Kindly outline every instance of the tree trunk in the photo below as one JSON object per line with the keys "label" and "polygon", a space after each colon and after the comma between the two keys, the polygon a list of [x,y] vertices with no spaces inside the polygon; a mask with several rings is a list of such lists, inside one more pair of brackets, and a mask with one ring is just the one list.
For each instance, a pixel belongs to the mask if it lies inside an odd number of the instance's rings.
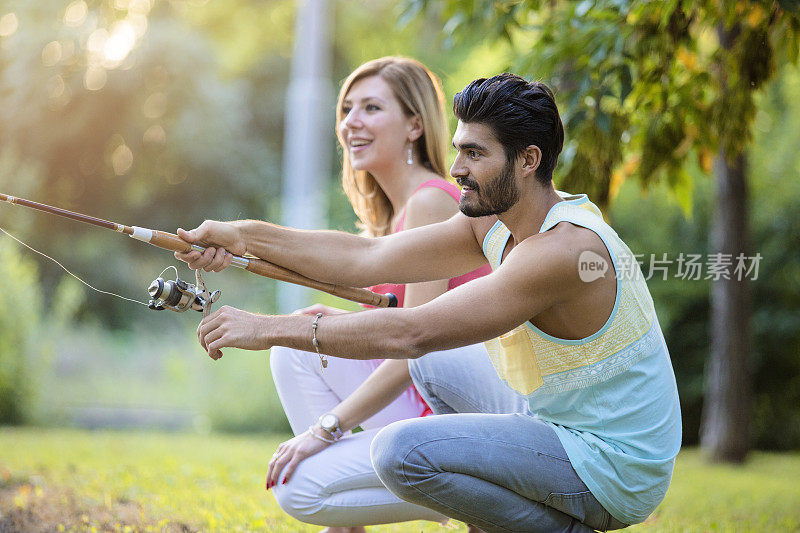
{"label": "tree trunk", "polygon": [[711,238],[713,253],[723,254],[731,260],[730,279],[720,279],[713,282],[711,297],[711,351],[706,370],[706,383],[701,430],[701,447],[712,461],[743,462],[749,450],[750,440],[750,384],[747,360],[749,349],[749,325],[750,315],[746,275],[740,281],[734,270],[739,254],[748,255],[746,250],[747,218],[746,155],[742,152],[729,157],[722,149],[715,163],[716,205]]}

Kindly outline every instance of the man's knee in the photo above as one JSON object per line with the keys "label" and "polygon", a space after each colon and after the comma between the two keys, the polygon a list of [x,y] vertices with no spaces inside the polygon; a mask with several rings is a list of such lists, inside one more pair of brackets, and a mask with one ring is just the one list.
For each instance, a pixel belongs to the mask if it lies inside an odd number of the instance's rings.
{"label": "man's knee", "polygon": [[373,466],[381,482],[395,495],[407,501],[413,501],[417,492],[414,486],[432,472],[431,466],[419,452],[419,447],[424,444],[424,435],[420,426],[420,419],[412,419],[393,423],[380,430],[371,443],[370,454]]}
{"label": "man's knee", "polygon": [[398,432],[396,427],[401,423],[393,423],[381,429],[374,438],[370,446],[370,457],[374,468],[379,478],[383,484],[394,493],[394,488],[402,478],[402,451],[400,447],[401,442],[397,437]]}

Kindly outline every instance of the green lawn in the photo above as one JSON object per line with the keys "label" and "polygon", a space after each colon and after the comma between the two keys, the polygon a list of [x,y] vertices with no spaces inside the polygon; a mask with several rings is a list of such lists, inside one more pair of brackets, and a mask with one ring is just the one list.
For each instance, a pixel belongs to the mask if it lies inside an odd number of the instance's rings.
{"label": "green lawn", "polygon": [[[234,436],[124,432],[92,432],[64,430],[4,428],[0,428],[0,527],[8,519],[48,522],[55,530],[184,531],[318,531],[320,527],[304,525],[282,513],[270,493],[263,491],[265,464],[282,436]],[[686,450],[680,455],[667,499],[646,524],[629,529],[633,531],[800,531],[800,454],[775,454],[755,453],[743,468],[704,464],[696,450]],[[369,528],[374,532],[450,531],[437,524],[419,522]]]}

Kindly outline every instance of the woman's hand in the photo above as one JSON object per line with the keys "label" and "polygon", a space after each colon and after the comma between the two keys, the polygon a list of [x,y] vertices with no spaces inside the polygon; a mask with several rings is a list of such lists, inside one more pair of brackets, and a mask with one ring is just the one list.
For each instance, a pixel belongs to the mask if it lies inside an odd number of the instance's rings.
{"label": "woman's hand", "polygon": [[177,233],[180,238],[190,243],[207,247],[203,253],[196,251],[185,253],[175,252],[176,259],[186,262],[194,271],[201,268],[207,272],[213,271],[218,272],[230,266],[232,258],[232,254],[240,256],[246,254],[246,244],[239,229],[231,223],[207,220],[194,230],[188,231],[178,228]]}
{"label": "woman's hand", "polygon": [[266,342],[266,337],[268,316],[254,314],[228,306],[224,306],[203,319],[197,330],[198,339],[201,345],[212,359],[216,360],[222,357],[221,347],[232,347],[250,350],[264,350],[272,347]]}
{"label": "woman's hand", "polygon": [[302,308],[294,311],[292,314],[298,315],[305,315],[314,316],[318,313],[322,313],[324,316],[344,314],[349,313],[349,311],[344,310],[328,306],[321,304],[315,304],[308,307]]}
{"label": "woman's hand", "polygon": [[[268,470],[264,487],[268,490],[279,483],[286,483],[297,467],[300,462],[330,446],[330,444],[312,436],[309,430],[279,445],[268,464]],[[314,429],[318,435],[325,435],[325,431],[315,425]],[[285,469],[283,480],[279,480],[280,473]]]}

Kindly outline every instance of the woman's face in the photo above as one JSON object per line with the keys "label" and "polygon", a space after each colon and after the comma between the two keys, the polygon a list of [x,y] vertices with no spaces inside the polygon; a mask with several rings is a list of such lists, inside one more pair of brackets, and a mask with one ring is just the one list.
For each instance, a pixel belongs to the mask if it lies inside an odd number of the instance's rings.
{"label": "woman's face", "polygon": [[374,172],[407,160],[412,122],[411,118],[406,116],[399,102],[388,84],[379,76],[371,76],[357,81],[350,88],[342,103],[342,119],[339,125],[339,131],[344,147],[348,152],[353,169]]}

